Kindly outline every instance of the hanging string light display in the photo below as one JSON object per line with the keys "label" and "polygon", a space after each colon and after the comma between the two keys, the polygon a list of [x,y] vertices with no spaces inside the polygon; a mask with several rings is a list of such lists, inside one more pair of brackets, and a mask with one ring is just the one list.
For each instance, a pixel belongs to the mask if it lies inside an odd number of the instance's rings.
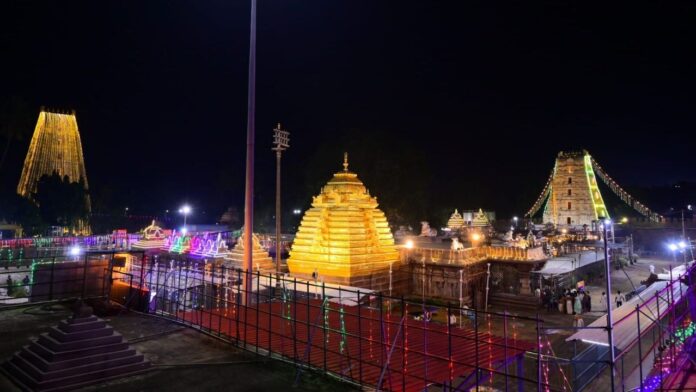
{"label": "hanging string light display", "polygon": [[339,350],[341,354],[343,354],[346,346],[347,336],[347,335],[344,318],[344,310],[343,306],[341,306],[339,312],[340,327],[341,339],[339,345]]}
{"label": "hanging string light display", "polygon": [[324,322],[325,340],[327,346],[329,343],[330,327],[329,318],[330,304],[327,297],[326,296],[323,302],[322,307],[324,315]]}

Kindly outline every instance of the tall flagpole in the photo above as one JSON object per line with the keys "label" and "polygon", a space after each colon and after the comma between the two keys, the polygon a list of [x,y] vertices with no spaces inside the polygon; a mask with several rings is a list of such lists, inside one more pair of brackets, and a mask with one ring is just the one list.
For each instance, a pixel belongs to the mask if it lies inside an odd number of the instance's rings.
{"label": "tall flagpole", "polygon": [[249,59],[248,82],[248,98],[247,131],[246,170],[245,203],[244,236],[244,267],[245,271],[243,304],[248,305],[251,297],[253,261],[252,255],[253,247],[253,212],[254,202],[253,198],[254,190],[254,151],[255,129],[255,76],[256,54],[256,23],[257,1],[251,0],[250,44]]}

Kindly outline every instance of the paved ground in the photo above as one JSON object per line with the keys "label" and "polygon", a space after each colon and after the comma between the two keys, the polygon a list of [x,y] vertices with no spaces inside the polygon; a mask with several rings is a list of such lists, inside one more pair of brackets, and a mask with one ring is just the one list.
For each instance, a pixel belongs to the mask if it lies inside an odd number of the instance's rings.
{"label": "paved ground", "polygon": [[[305,391],[344,391],[355,390],[351,386],[328,377],[311,373],[303,373],[299,385],[293,387],[296,373],[294,366],[238,350],[226,343],[168,321],[132,313],[125,313],[118,316],[107,318],[112,326],[127,338],[137,350],[153,363],[153,370],[144,374],[81,389],[81,391],[160,391],[165,389],[169,392],[182,391],[217,391],[221,390],[238,391],[292,390]],[[29,338],[34,337],[70,314],[64,305],[54,305],[49,312],[37,307],[31,307],[0,311],[0,358],[4,360],[28,342]],[[0,373],[0,391],[9,392],[20,391]]]}

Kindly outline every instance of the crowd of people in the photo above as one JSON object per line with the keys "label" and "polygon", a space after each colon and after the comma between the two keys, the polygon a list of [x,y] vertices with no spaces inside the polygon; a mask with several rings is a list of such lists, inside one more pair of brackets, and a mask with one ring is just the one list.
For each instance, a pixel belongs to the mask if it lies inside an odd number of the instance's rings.
{"label": "crowd of people", "polygon": [[590,291],[582,289],[572,289],[560,287],[553,288],[546,286],[543,291],[539,289],[536,290],[537,296],[539,296],[542,304],[549,312],[556,311],[567,314],[576,315],[592,311],[592,301]]}

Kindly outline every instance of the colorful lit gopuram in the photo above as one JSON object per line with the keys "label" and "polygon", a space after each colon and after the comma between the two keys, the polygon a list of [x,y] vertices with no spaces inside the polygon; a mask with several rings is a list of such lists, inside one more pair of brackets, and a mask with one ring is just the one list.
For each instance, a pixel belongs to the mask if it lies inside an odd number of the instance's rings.
{"label": "colorful lit gopuram", "polygon": [[[16,192],[23,197],[31,198],[36,191],[39,179],[44,175],[51,175],[54,171],[62,176],[66,176],[73,182],[78,182],[81,178],[87,191],[88,185],[80,136],[76,119],[75,113],[62,113],[52,112],[41,109],[25,161],[19,184]],[[90,208],[89,197],[86,202],[89,211]]]}
{"label": "colorful lit gopuram", "polygon": [[347,153],[344,158],[344,170],[335,174],[322,189],[320,194],[313,198],[312,206],[304,215],[291,249],[288,264],[291,274],[303,277],[311,277],[314,273],[321,281],[364,287],[370,287],[375,278],[389,269],[390,264],[399,260],[399,256],[394,244],[394,240],[384,213],[378,209],[377,197],[372,197],[355,173],[348,171]]}

